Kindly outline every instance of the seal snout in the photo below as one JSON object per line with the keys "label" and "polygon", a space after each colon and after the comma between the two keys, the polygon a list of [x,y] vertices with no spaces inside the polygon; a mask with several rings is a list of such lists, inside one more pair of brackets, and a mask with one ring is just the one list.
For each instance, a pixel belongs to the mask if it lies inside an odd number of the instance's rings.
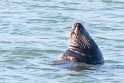
{"label": "seal snout", "polygon": [[80,23],[76,23],[73,25],[77,25],[75,26],[79,27],[83,25]]}
{"label": "seal snout", "polygon": [[82,29],[83,29],[83,25],[80,23],[75,23],[74,25],[74,29],[79,29],[77,30]]}
{"label": "seal snout", "polygon": [[81,30],[83,30],[83,25],[80,23],[75,23],[72,27],[72,32],[76,33]]}

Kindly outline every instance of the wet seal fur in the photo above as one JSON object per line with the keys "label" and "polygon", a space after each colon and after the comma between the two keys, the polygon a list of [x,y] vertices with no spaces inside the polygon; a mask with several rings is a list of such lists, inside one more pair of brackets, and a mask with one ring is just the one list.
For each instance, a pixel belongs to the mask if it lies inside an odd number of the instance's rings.
{"label": "wet seal fur", "polygon": [[72,30],[70,36],[70,43],[69,47],[64,53],[58,60],[58,61],[62,62],[66,62],[70,61],[78,63],[82,63],[94,65],[97,64],[102,64],[104,63],[104,59],[100,50],[98,46],[95,42],[91,37],[87,31],[86,30],[81,23],[76,23],[72,26]]}

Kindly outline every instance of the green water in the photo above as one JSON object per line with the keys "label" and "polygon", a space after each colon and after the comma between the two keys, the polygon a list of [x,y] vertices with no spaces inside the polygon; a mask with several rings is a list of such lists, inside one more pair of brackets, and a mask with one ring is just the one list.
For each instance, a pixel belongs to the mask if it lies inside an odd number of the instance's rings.
{"label": "green water", "polygon": [[[0,3],[0,83],[123,83],[124,77],[124,49],[124,1],[122,0],[1,0]],[[53,61],[59,57],[67,48],[69,44],[69,35],[72,25],[76,22],[81,22],[99,46],[104,56],[105,60],[105,64],[101,66],[94,66],[89,68],[83,69],[80,67],[64,68],[59,66],[50,65],[51,61]]]}

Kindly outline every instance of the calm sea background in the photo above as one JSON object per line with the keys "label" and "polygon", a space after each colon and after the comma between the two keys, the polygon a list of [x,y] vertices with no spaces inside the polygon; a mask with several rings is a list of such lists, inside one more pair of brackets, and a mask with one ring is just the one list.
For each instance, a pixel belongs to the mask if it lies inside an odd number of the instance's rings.
{"label": "calm sea background", "polygon": [[[0,83],[123,83],[124,79],[124,0],[0,0]],[[73,68],[63,68],[49,64],[53,61],[64,52],[67,48],[69,44],[69,35],[72,25],[76,22],[81,22],[99,46],[104,56],[105,60],[105,64],[101,66],[97,66],[91,67],[87,69]]]}

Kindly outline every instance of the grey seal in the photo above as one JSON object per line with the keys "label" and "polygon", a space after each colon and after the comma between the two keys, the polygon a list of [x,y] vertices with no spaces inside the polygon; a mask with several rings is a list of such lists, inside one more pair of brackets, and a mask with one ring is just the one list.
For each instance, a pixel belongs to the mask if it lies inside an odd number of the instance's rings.
{"label": "grey seal", "polygon": [[80,23],[75,23],[72,27],[71,33],[70,36],[70,43],[69,47],[64,53],[58,60],[58,61],[62,62],[66,62],[71,61],[77,63],[82,63],[95,65],[96,64],[102,64],[104,63],[104,59],[99,47],[98,46],[95,41],[94,41],[90,35],[86,30],[82,24]]}

